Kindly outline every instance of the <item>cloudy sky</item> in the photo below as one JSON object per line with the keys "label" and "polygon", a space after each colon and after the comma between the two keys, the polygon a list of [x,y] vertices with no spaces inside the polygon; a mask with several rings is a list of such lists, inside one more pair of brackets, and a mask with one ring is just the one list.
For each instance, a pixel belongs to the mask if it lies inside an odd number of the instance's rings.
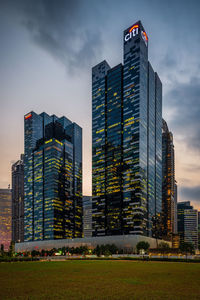
{"label": "cloudy sky", "polygon": [[45,112],[59,116],[64,115],[73,121],[78,123],[83,129],[83,154],[84,158],[83,171],[83,191],[85,195],[91,195],[91,67],[105,59],[112,66],[122,62],[122,31],[140,19],[149,37],[149,59],[155,71],[157,71],[163,83],[163,116],[174,135],[174,139],[176,155],[176,177],[178,184],[178,201],[190,200],[196,208],[200,208],[200,58],[200,17],[200,1],[170,0],[166,1],[156,0],[100,0],[0,0],[0,128],[0,188],[5,188],[11,181],[10,167],[12,163],[18,159],[23,150],[23,115],[32,110],[38,113]]}

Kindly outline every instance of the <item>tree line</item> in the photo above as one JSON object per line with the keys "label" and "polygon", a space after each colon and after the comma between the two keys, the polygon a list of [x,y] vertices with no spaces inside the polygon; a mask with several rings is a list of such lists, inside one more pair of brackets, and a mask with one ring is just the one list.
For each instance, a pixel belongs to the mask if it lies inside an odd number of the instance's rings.
{"label": "tree line", "polygon": [[[124,250],[119,248],[114,244],[97,245],[94,249],[89,249],[88,246],[73,247],[69,247],[55,248],[48,250],[38,250],[36,249],[31,251],[27,251],[20,253],[15,253],[14,248],[14,244],[12,241],[10,245],[8,252],[4,250],[4,246],[1,244],[0,256],[3,257],[20,257],[18,256],[25,257],[39,257],[59,255],[65,256],[72,255],[96,255],[97,257],[104,256],[110,256],[114,254],[124,254]],[[194,246],[189,243],[182,243],[178,249],[177,249],[179,253],[188,254],[194,254]],[[150,247],[150,243],[143,241],[141,241],[136,244],[137,253],[148,254]],[[169,253],[171,250],[168,243],[162,242],[158,245],[158,249],[153,249],[163,254]],[[135,253],[133,250],[131,253]]]}

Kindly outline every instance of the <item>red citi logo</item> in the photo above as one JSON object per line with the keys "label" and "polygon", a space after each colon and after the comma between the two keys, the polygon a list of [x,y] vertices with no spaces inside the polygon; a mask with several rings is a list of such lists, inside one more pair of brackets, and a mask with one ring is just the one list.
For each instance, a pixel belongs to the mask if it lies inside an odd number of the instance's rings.
{"label": "red citi logo", "polygon": [[133,26],[129,29],[129,33],[126,34],[124,40],[125,38],[125,42],[129,41],[130,39],[138,34],[139,30],[139,25],[137,24]]}
{"label": "red citi logo", "polygon": [[[139,25],[137,24],[135,25],[134,25],[130,28],[128,33],[126,34],[124,38],[125,42],[127,42],[133,37],[137,35],[138,35],[139,31]],[[148,39],[147,35],[145,31],[141,30],[141,35],[147,47]]]}
{"label": "red citi logo", "polygon": [[25,116],[25,120],[26,120],[32,117],[32,114],[30,113],[26,115]]}
{"label": "red citi logo", "polygon": [[145,31],[141,31],[141,34],[144,41],[147,47],[148,38],[147,35]]}

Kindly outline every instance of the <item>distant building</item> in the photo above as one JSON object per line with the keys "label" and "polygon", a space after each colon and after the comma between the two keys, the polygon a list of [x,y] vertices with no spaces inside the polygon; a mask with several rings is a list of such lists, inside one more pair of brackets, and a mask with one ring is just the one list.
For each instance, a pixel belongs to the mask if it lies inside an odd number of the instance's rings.
{"label": "distant building", "polygon": [[92,191],[93,195],[92,202],[92,236],[103,236],[137,234],[150,237],[155,236],[154,222],[161,213],[162,203],[162,84],[158,75],[153,69],[148,59],[148,37],[142,24],[140,20],[124,31],[123,40],[124,54],[123,63],[111,68],[105,60],[101,62],[92,68]]}
{"label": "distant building", "polygon": [[175,180],[175,162],[174,153],[173,134],[169,130],[167,124],[165,120],[163,120],[162,133],[162,214],[163,238],[170,240],[172,239],[172,234],[177,234],[177,186]]}
{"label": "distant building", "polygon": [[185,228],[184,233],[184,241],[187,242],[191,243],[194,245],[195,249],[198,249],[198,211],[194,209],[186,209],[184,212],[184,224]]}
{"label": "distant building", "polygon": [[69,238],[82,237],[82,128],[65,117],[58,118],[55,114],[51,116],[45,113],[37,114],[32,111],[24,116],[25,136],[24,179],[24,241],[31,241],[47,240]]}
{"label": "distant building", "polygon": [[191,206],[189,201],[185,202],[179,202],[178,205],[178,233],[180,237],[180,243],[186,242],[191,243],[193,244],[195,249],[198,249],[198,211],[194,209],[193,210],[193,206]]}
{"label": "distant building", "polygon": [[91,237],[92,235],[92,196],[83,196],[83,237]]}
{"label": "distant building", "polygon": [[198,213],[198,248],[200,251],[200,210]]}
{"label": "distant building", "polygon": [[173,234],[172,237],[172,248],[177,248],[178,249],[180,245],[180,236],[177,234]]}
{"label": "distant building", "polygon": [[174,199],[174,232],[172,232],[176,235],[178,231],[177,226],[178,226],[177,223],[177,210],[178,194],[178,188],[176,180],[175,179],[175,184]]}
{"label": "distant building", "polygon": [[11,213],[12,206],[12,202],[11,198],[12,196],[11,189],[0,189],[0,244],[3,244],[6,251],[7,249],[8,251],[11,240],[11,227],[12,211]]}
{"label": "distant building", "polygon": [[12,241],[17,242],[23,242],[24,240],[24,156],[22,153],[20,160],[19,160],[12,165]]}

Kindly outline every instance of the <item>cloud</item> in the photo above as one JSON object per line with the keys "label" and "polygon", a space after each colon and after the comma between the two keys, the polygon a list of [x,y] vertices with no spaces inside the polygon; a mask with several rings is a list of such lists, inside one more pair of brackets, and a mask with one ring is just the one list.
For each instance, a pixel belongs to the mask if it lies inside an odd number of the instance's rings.
{"label": "cloud", "polygon": [[42,0],[38,1],[24,0],[14,1],[8,0],[7,6],[8,5],[12,6],[12,10],[15,9],[20,19],[21,23],[29,32],[32,40],[39,46],[46,51],[53,57],[65,65],[69,72],[72,72],[81,68],[87,67],[93,63],[97,54],[101,53],[102,44],[100,31],[98,29],[91,30],[93,21],[88,11],[94,9],[92,2],[90,4],[88,1],[84,2],[80,0],[61,0],[57,1],[53,0]]}
{"label": "cloud", "polygon": [[187,172],[200,172],[200,165],[190,164],[191,165],[186,165],[184,166],[184,170]]}
{"label": "cloud", "polygon": [[197,77],[192,77],[189,82],[185,83],[176,83],[172,89],[167,93],[165,97],[166,107],[169,108],[173,108],[173,118],[171,119],[170,126],[173,132],[175,132],[178,139],[181,140],[187,145],[188,149],[194,150],[198,152],[200,151],[200,124],[199,120],[200,112],[200,79]]}
{"label": "cloud", "polygon": [[194,205],[195,205],[195,204],[199,206],[200,204],[200,186],[197,186],[191,187],[184,186],[180,188],[180,195],[182,200],[187,201],[192,201]]}

